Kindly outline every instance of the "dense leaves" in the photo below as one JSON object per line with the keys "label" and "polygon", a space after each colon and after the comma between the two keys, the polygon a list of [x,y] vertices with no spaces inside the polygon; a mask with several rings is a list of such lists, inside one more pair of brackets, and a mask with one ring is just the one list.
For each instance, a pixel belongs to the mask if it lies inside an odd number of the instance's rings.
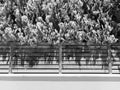
{"label": "dense leaves", "polygon": [[[31,45],[29,46],[35,47],[44,42],[45,43],[50,44],[50,49],[52,44],[53,45],[62,44],[66,42],[78,44],[82,44],[86,45],[84,47],[89,49],[85,50],[84,51],[83,47],[76,46],[72,51],[69,47],[70,46],[65,46],[66,49],[69,53],[66,54],[67,57],[75,57],[75,59],[80,66],[79,60],[84,57],[86,58],[86,61],[89,61],[92,56],[94,62],[100,57],[104,56],[104,52],[99,49],[105,48],[100,45],[110,45],[114,43],[119,42],[120,35],[119,30],[120,25],[119,24],[120,20],[119,16],[120,12],[119,0],[3,0],[1,1],[0,22],[0,33],[1,41],[2,43],[17,42],[21,45]],[[31,49],[28,55],[23,54],[23,55],[28,56],[30,65],[33,64],[37,64],[39,59],[40,58],[29,57],[29,55],[34,55],[34,50]],[[53,56],[57,53],[49,53],[47,56],[47,60],[51,62],[54,59],[49,56]],[[99,46],[99,48],[94,46],[92,47],[93,44]],[[81,57],[77,57],[77,56],[81,54]],[[87,57],[88,54],[90,54],[90,57]],[[56,52],[56,50],[53,50],[53,52]],[[93,50],[93,49],[93,48],[97,50]],[[23,58],[20,60],[24,60]],[[19,53],[18,56],[20,56]],[[104,57],[107,58],[107,56]],[[45,48],[43,51],[44,52]]]}
{"label": "dense leaves", "polygon": [[[23,44],[24,43],[28,43],[31,45],[35,44],[39,42],[46,42],[54,44],[60,43],[66,41],[74,41],[92,43],[98,43],[102,44],[107,43],[113,43],[117,41],[114,37],[114,35],[110,35],[110,33],[114,30],[113,21],[118,22],[112,18],[110,18],[115,16],[116,17],[118,21],[119,20],[116,14],[114,15],[113,16],[113,12],[120,13],[113,8],[119,8],[115,6],[116,2],[112,2],[111,0],[99,0],[101,1],[95,0],[74,0],[76,1],[68,0],[41,0],[43,1],[35,0],[21,0],[23,1],[17,0],[6,0],[3,7],[2,6],[1,15],[1,20],[5,22],[1,22],[1,33],[8,33],[12,35],[10,36],[6,35],[2,37],[6,38],[13,37],[9,40],[15,40],[19,41]],[[113,41],[110,41],[111,38],[113,38]]]}

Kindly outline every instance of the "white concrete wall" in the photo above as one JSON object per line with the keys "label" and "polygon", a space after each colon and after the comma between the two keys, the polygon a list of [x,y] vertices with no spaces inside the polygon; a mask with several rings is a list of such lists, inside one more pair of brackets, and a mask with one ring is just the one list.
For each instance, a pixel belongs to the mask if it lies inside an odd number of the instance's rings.
{"label": "white concrete wall", "polygon": [[77,76],[71,75],[57,75],[59,76],[53,75],[16,75],[13,74],[9,75],[0,75],[0,90],[120,90],[120,75],[75,75]]}
{"label": "white concrete wall", "polygon": [[120,82],[98,82],[100,81],[96,82],[97,81],[93,82],[89,82],[85,81],[87,82],[73,81],[74,82],[70,81],[69,82],[67,81],[68,82],[64,81],[0,81],[0,90],[120,90]]}

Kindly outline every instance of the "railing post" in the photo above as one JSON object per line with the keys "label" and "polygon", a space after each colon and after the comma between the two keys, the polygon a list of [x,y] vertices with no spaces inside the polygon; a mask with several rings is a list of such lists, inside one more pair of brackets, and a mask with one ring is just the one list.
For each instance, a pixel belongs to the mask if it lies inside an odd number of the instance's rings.
{"label": "railing post", "polygon": [[12,57],[13,53],[13,49],[11,44],[10,47],[10,52],[9,65],[9,74],[12,74],[12,59],[13,55]]}
{"label": "railing post", "polygon": [[112,74],[112,64],[111,53],[111,49],[109,44],[108,47],[108,56],[109,68],[109,74]]}
{"label": "railing post", "polygon": [[62,74],[62,44],[60,44],[59,47],[59,74]]}

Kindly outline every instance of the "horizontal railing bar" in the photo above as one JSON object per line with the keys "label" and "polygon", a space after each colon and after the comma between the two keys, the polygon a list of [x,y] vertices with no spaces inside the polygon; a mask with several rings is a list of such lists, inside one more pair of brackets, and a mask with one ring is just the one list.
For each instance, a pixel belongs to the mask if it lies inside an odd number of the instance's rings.
{"label": "horizontal railing bar", "polygon": [[[82,57],[80,58],[85,57],[85,58],[88,57],[92,57],[90,56],[95,57],[95,56],[94,56],[90,55],[92,56],[87,55],[83,56],[84,55],[80,55],[78,56],[61,56],[63,57],[67,57],[65,58],[70,57]],[[104,58],[108,56],[102,56],[101,58]],[[96,55],[97,58],[98,57],[99,59],[99,56]]]}
{"label": "horizontal railing bar", "polygon": [[[68,62],[68,63],[80,61],[81,62],[104,62],[108,61],[104,59],[100,60],[92,61],[94,60],[85,61],[87,60],[69,60],[65,59],[67,60],[62,60],[64,64],[64,62]],[[48,62],[48,60],[40,59],[41,60],[36,60],[34,61],[44,62]],[[26,60],[22,60],[24,61],[30,61],[32,59],[24,59]],[[0,62],[9,62],[6,60],[2,61],[4,60],[0,60]],[[58,60],[51,60],[51,62],[58,62]],[[112,64],[119,62],[120,63],[119,61],[116,61]],[[21,60],[17,60],[18,61],[17,62],[21,61]],[[13,61],[17,61],[15,60],[13,60]],[[4,65],[2,64],[0,64],[0,65]],[[5,65],[6,65],[6,64],[5,63]]]}
{"label": "horizontal railing bar", "polygon": [[77,62],[75,61],[86,62],[84,61],[89,62],[101,62],[99,61],[103,62],[107,62],[107,60],[106,59],[98,60],[97,61],[98,57],[97,59],[93,60],[95,61],[91,60],[82,60],[78,59],[80,60],[76,59],[78,60],[70,59],[72,60],[66,59],[65,60],[65,61],[63,59],[63,62],[72,62],[74,61]]}
{"label": "horizontal railing bar", "polygon": [[0,68],[0,70],[4,70],[7,69],[8,70],[10,68],[5,67],[7,68]]}
{"label": "horizontal railing bar", "polygon": [[120,66],[120,64],[113,64],[113,66]]}
{"label": "horizontal railing bar", "polygon": [[96,68],[61,68],[64,70],[108,70],[108,69]]}
{"label": "horizontal railing bar", "polygon": [[[50,61],[47,60],[36,60],[34,61],[45,62],[45,63]],[[26,59],[24,60],[22,61],[30,61],[30,59]],[[52,62],[56,62],[54,61],[59,62],[56,60],[50,60]],[[16,60],[18,61],[14,60],[12,60],[18,62],[22,60],[18,60]],[[6,60],[6,62],[7,62],[7,61]]]}
{"label": "horizontal railing bar", "polygon": [[111,73],[114,74],[120,74],[120,73]]}
{"label": "horizontal railing bar", "polygon": [[13,72],[13,74],[58,74],[58,72]]}
{"label": "horizontal railing bar", "polygon": [[8,72],[0,72],[0,74],[8,74]]}
{"label": "horizontal railing bar", "polygon": [[112,69],[113,71],[116,70],[120,71],[120,70],[116,69]]}
{"label": "horizontal railing bar", "polygon": [[77,72],[79,73],[75,72],[71,73],[72,72],[62,72],[62,74],[108,74],[108,72],[106,73],[102,72],[104,73],[100,72],[102,73],[98,72],[93,72],[95,73],[87,72]]}
{"label": "horizontal railing bar", "polygon": [[58,70],[58,68],[29,68],[31,69],[27,68],[14,68],[11,70],[17,70],[15,69],[20,70],[24,70],[22,69],[27,70]]}
{"label": "horizontal railing bar", "polygon": [[[28,55],[26,56],[25,57],[45,57],[45,55]],[[60,57],[58,56],[53,56],[55,55],[52,56],[46,55],[46,57]],[[14,56],[13,54],[13,57],[21,57],[21,56]],[[22,56],[23,58],[25,56]]]}
{"label": "horizontal railing bar", "polygon": [[[81,64],[78,66],[108,66],[105,64],[96,64],[98,65],[94,64]],[[76,66],[78,64],[61,64],[63,65],[70,66],[68,65],[72,66],[70,65]]]}
{"label": "horizontal railing bar", "polygon": [[[47,51],[46,50],[44,51],[42,50],[42,51],[33,51],[33,52],[31,52],[31,53],[58,53],[58,51],[56,51],[54,52],[54,51],[49,51],[49,49]],[[19,51],[19,50],[13,51],[13,53],[30,53],[30,50],[29,51]],[[9,51],[2,51],[0,50],[0,53],[9,53]],[[32,50],[31,51],[32,51]],[[17,51],[17,52],[16,52]]]}
{"label": "horizontal railing bar", "polygon": [[[47,63],[49,64],[44,63],[46,64],[37,64],[37,66],[42,65],[48,66],[49,65],[59,65],[57,64],[53,64]],[[30,65],[28,64],[24,64],[24,66],[26,65]],[[16,65],[20,65],[22,64],[18,64]]]}
{"label": "horizontal railing bar", "polygon": [[[78,61],[83,62],[87,62],[86,60],[61,60],[64,62],[74,62]],[[103,61],[103,59],[101,60],[96,60],[95,62],[106,62],[105,58]],[[92,61],[93,62],[95,61],[89,60],[88,62],[91,62]]]}
{"label": "horizontal railing bar", "polygon": [[[83,61],[83,62],[86,61],[87,63],[86,57],[85,60],[82,59],[82,60],[79,60],[82,58],[76,60],[77,59],[69,59],[71,60],[67,59],[64,59],[61,61],[66,62],[70,62],[77,61],[81,61],[82,62]],[[101,58],[101,60],[99,60],[99,58],[94,59],[96,60],[89,60],[87,61],[91,61],[95,62],[93,61],[97,62],[101,61],[102,62],[107,61],[106,58]],[[48,61],[44,59],[45,58],[41,56],[41,58],[39,58],[40,60],[37,59],[36,61]],[[5,59],[2,60],[1,58],[0,62],[7,62],[8,60],[9,59],[3,60]],[[30,59],[23,59],[23,61],[28,61],[32,59]],[[16,61],[21,61],[21,59],[22,57],[17,58],[20,59]],[[113,62],[120,62],[118,61],[114,61],[113,59]],[[46,58],[50,57],[48,56],[44,57]],[[58,61],[56,60],[52,59],[54,60],[51,61]],[[55,57],[53,58],[57,58],[59,57]],[[75,57],[71,57],[69,58],[73,58]],[[17,60],[12,60],[15,61]],[[65,58],[67,58],[66,56]],[[31,55],[31,57],[32,57],[32,56]],[[53,57],[53,56],[52,55],[52,57]],[[8,58],[8,57],[7,56],[7,58]],[[88,58],[87,57],[87,59],[88,59]]]}
{"label": "horizontal railing bar", "polygon": [[[74,51],[77,50],[76,52],[79,52],[83,50],[88,51],[94,50],[93,51],[95,50],[98,51],[107,51],[109,49],[94,49],[96,48],[92,49],[85,49],[77,48],[79,49],[71,48],[63,48],[63,52],[65,52],[67,50],[73,51],[72,50]],[[114,50],[114,49],[113,48],[113,50]]]}
{"label": "horizontal railing bar", "polygon": [[[67,43],[66,44],[62,44],[62,46],[108,46],[106,45],[102,45],[92,44],[94,45],[90,44],[92,45],[79,44],[75,44],[77,43],[72,44],[68,43],[70,44]],[[114,45],[113,44],[113,46],[114,46]],[[118,44],[118,46],[119,46],[119,45]]]}
{"label": "horizontal railing bar", "polygon": [[[83,44],[75,43],[63,43],[62,46],[109,46],[107,44],[103,45],[105,44],[99,45],[101,44],[94,44],[88,45],[81,43]],[[58,46],[58,45],[46,43],[42,43],[42,42],[39,44],[35,46],[43,46],[41,45],[46,46],[50,45],[54,46]],[[20,41],[16,42],[12,42],[16,44],[13,45],[20,46],[31,46],[27,44],[23,45],[19,44],[21,43],[17,43]],[[10,45],[6,44],[0,43],[0,45],[8,46]],[[110,45],[113,46],[119,46],[119,44],[113,44],[115,45]]]}
{"label": "horizontal railing bar", "polygon": [[94,49],[100,50],[99,49],[101,50],[103,49],[107,50],[109,48],[107,46],[103,46],[99,47],[100,46],[96,47],[98,46],[87,46],[86,48],[86,46],[64,46],[61,48],[65,50],[66,49],[74,49],[78,50],[78,49],[82,50],[83,48],[84,47],[85,50],[93,50],[91,49],[95,50]]}

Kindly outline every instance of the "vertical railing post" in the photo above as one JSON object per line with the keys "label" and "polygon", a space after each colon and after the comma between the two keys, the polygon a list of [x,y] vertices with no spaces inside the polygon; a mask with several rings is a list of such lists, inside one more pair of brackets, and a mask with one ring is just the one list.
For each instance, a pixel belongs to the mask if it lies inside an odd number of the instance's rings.
{"label": "vertical railing post", "polygon": [[62,44],[60,44],[59,47],[59,74],[62,74]]}
{"label": "vertical railing post", "polygon": [[108,65],[109,68],[109,74],[112,74],[112,65],[111,52],[111,48],[109,44],[108,47],[108,60],[109,64],[108,62],[109,66]]}
{"label": "vertical railing post", "polygon": [[9,65],[9,74],[12,74],[12,62],[13,52],[13,48],[11,44],[10,47],[10,52]]}

